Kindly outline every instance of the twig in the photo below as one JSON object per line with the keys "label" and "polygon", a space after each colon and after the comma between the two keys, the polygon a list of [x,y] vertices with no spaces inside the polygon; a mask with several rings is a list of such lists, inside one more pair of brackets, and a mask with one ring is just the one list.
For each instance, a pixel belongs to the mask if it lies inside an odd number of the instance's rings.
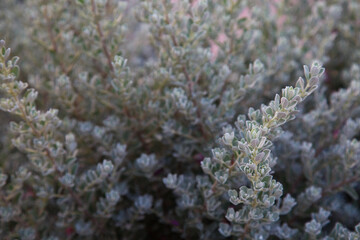
{"label": "twig", "polygon": [[114,69],[112,63],[112,59],[107,47],[103,32],[99,21],[97,16],[98,16],[96,5],[94,0],[91,0],[92,7],[92,11],[94,15],[94,19],[96,27],[98,34],[99,35],[103,50],[107,60],[109,68],[113,73],[114,71]]}

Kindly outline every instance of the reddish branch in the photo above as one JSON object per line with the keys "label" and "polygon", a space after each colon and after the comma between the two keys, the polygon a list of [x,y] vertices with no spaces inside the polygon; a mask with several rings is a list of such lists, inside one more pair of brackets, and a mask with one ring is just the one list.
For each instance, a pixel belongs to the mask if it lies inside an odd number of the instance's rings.
{"label": "reddish branch", "polygon": [[93,11],[95,23],[98,35],[99,35],[102,47],[107,60],[108,65],[110,69],[112,72],[114,71],[112,63],[112,59],[110,54],[107,48],[106,42],[104,36],[100,23],[98,19],[98,15],[96,5],[94,0],[91,1],[92,5],[92,13]]}

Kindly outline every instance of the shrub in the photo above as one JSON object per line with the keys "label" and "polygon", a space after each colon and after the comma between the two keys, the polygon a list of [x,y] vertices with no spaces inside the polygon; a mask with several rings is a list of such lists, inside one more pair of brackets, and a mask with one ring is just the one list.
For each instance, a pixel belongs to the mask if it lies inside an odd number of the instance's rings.
{"label": "shrub", "polygon": [[[155,0],[139,1],[91,0],[1,0],[0,28],[3,39],[0,43],[1,136],[0,141],[0,239],[260,239],[360,239],[360,211],[359,207],[360,177],[360,17],[360,4],[357,0],[311,1],[260,0],[186,1]],[[11,52],[9,45],[24,59],[20,62]]]}

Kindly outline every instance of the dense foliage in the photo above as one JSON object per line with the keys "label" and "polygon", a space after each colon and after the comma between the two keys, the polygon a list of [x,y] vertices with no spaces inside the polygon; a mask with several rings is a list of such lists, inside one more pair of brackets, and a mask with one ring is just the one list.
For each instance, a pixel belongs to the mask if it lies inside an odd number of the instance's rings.
{"label": "dense foliage", "polygon": [[156,0],[132,1],[103,0],[0,0],[0,73],[0,239],[42,240],[79,239],[296,239],[352,240],[360,239],[360,3],[356,0],[189,0],[184,1]]}

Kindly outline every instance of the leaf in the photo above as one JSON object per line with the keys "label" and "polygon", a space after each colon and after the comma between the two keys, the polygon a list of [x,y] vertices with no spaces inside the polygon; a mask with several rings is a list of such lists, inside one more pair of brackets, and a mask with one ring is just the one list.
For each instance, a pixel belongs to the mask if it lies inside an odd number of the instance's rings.
{"label": "leaf", "polygon": [[12,68],[11,73],[14,74],[15,77],[18,77],[19,73],[19,68],[20,67],[16,66]]}
{"label": "leaf", "polygon": [[187,24],[188,33],[192,32],[191,31],[191,27],[193,23],[193,19],[189,18]]}
{"label": "leaf", "polygon": [[239,19],[238,18],[237,24],[241,26],[242,24],[243,26],[243,22],[244,24],[247,19],[248,18],[244,17]]}
{"label": "leaf", "polygon": [[346,185],[343,189],[349,196],[355,200],[358,200],[359,198],[359,197],[355,189],[349,185],[347,187]]}

